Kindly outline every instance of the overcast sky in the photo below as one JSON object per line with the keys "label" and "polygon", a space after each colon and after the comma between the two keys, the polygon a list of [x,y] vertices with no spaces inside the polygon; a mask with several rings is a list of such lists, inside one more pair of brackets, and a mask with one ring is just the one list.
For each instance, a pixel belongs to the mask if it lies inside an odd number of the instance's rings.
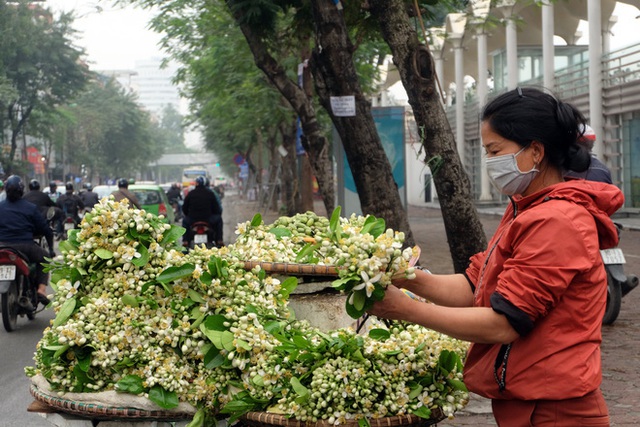
{"label": "overcast sky", "polygon": [[[80,32],[78,44],[86,49],[91,69],[124,69],[133,68],[136,60],[164,56],[157,45],[162,37],[148,28],[148,22],[151,16],[151,12],[129,6],[117,8],[112,7],[113,2],[108,0],[47,0],[46,4],[55,11],[67,11],[76,10],[75,28]],[[619,3],[615,13],[618,17],[618,24],[613,28],[612,49],[616,49],[635,43],[640,43],[640,19],[636,18],[640,13],[635,7]],[[586,44],[588,32],[586,23],[579,28],[583,33],[582,43]]]}

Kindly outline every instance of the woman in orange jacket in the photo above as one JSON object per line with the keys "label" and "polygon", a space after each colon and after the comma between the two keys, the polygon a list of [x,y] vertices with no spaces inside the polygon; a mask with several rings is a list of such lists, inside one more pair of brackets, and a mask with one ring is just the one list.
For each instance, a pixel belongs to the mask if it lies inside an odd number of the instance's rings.
{"label": "woman in orange jacket", "polygon": [[[608,410],[599,387],[601,382],[601,320],[606,306],[607,280],[599,249],[616,246],[618,240],[617,231],[609,216],[623,205],[622,192],[614,185],[583,180],[563,180],[565,170],[580,172],[588,169],[590,156],[587,150],[577,143],[586,120],[574,107],[536,89],[519,88],[496,97],[484,108],[482,116],[482,143],[485,150],[487,171],[494,187],[512,199],[486,251],[473,255],[465,274],[439,275],[417,270],[415,280],[401,279],[387,288],[384,299],[373,306],[370,313],[380,317],[414,322],[457,338],[472,342],[465,364],[465,382],[469,390],[492,400],[493,413],[499,426],[609,426]],[[398,288],[404,288],[431,301],[427,303],[407,298]]]}

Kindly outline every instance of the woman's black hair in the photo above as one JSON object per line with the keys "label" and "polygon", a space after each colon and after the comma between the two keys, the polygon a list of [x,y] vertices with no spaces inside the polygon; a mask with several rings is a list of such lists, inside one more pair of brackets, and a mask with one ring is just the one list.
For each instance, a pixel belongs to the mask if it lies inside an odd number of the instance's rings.
{"label": "woman's black hair", "polygon": [[489,102],[484,108],[480,120],[488,122],[494,132],[506,139],[514,141],[522,147],[526,147],[534,141],[541,143],[545,148],[545,156],[550,164],[562,170],[570,170],[581,173],[589,168],[591,156],[587,149],[578,143],[578,139],[582,135],[586,121],[582,113],[572,105],[561,101],[544,91],[534,88],[519,88],[509,91],[498,96]]}

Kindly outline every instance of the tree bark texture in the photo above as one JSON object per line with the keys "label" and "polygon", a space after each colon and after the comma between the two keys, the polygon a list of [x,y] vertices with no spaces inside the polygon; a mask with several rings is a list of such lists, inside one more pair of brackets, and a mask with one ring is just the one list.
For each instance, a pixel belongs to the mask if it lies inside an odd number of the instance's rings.
{"label": "tree bark texture", "polygon": [[[402,207],[402,203],[391,167],[379,137],[371,111],[370,103],[363,94],[359,83],[353,59],[354,48],[349,38],[345,22],[342,15],[332,0],[317,0],[311,2],[314,20],[316,27],[316,46],[312,54],[311,65],[317,93],[324,108],[328,111],[340,137],[354,178],[363,213],[385,219],[387,226],[399,231],[404,231],[407,245],[413,245],[414,241],[406,213]],[[338,117],[333,114],[330,101],[332,96],[355,96],[355,117]]]}
{"label": "tree bark texture", "polygon": [[307,152],[321,193],[326,210],[330,214],[335,209],[335,196],[332,161],[330,155],[329,143],[323,133],[311,101],[297,83],[288,78],[285,71],[269,53],[260,36],[256,34],[247,23],[240,8],[235,7],[227,0],[226,2],[229,8],[247,41],[257,66],[261,69],[276,89],[282,94],[299,116],[304,136],[302,143],[304,148]]}
{"label": "tree bark texture", "polygon": [[400,73],[401,79],[411,105],[427,159],[440,155],[443,161],[443,166],[432,174],[441,207],[455,272],[462,273],[468,265],[470,256],[486,248],[487,242],[471,193],[470,182],[456,149],[455,139],[439,97],[433,58],[427,46],[421,44],[413,27],[402,0],[369,0],[370,11],[380,24],[382,33],[393,54],[393,60]]}

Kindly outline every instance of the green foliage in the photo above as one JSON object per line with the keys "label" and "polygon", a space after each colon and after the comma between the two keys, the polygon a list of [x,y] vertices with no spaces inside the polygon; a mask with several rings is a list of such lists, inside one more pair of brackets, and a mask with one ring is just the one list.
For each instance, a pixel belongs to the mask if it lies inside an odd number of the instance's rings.
{"label": "green foliage", "polygon": [[9,131],[11,148],[8,157],[4,158],[6,173],[12,173],[14,155],[17,147],[17,136],[24,129],[34,112],[44,113],[52,111],[56,106],[65,103],[83,88],[90,74],[80,60],[84,52],[73,45],[73,37],[75,32],[72,28],[73,18],[69,13],[55,17],[50,11],[39,6],[34,7],[32,2],[22,1],[10,3],[0,1],[0,26],[2,33],[0,41],[0,126],[3,132]]}

